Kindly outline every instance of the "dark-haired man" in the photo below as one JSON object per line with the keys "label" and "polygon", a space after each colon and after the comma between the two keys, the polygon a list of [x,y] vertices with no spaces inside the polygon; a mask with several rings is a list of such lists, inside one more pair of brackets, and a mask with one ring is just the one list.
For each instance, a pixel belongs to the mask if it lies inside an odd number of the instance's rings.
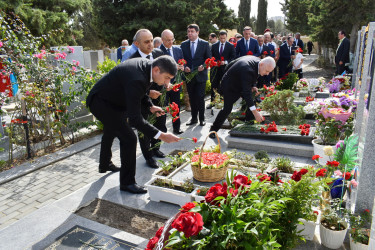
{"label": "dark-haired man", "polygon": [[338,32],[338,38],[340,41],[337,49],[335,58],[336,68],[336,73],[337,75],[341,75],[345,70],[345,64],[348,63],[349,63],[349,58],[350,42],[348,38],[346,38],[346,34],[345,31],[342,30]]}
{"label": "dark-haired man", "polygon": [[164,133],[160,131],[143,119],[141,112],[141,103],[147,103],[151,113],[157,112],[160,115],[165,114],[162,109],[153,105],[146,93],[152,82],[162,85],[167,85],[177,72],[177,66],[175,61],[169,56],[162,56],[152,61],[141,58],[128,60],[118,65],[100,79],[91,90],[86,100],[86,103],[92,113],[98,120],[102,122],[104,127],[100,157],[99,171],[103,173],[107,171],[111,171],[115,172],[120,169],[110,166],[111,152],[111,146],[102,144],[109,141],[104,137],[117,137],[120,142],[120,156],[121,160],[120,179],[120,190],[127,191],[133,193],[146,193],[147,191],[142,187],[137,185],[135,180],[136,162],[136,152],[137,138],[131,127],[134,127],[149,137],[162,140],[169,143],[178,141],[181,139],[170,133]]}
{"label": "dark-haired man", "polygon": [[252,32],[252,28],[248,26],[245,26],[243,30],[243,38],[237,42],[236,51],[236,56],[239,57],[243,56],[248,55],[260,56],[259,45],[256,39],[252,38],[251,36]]}
{"label": "dark-haired man", "polygon": [[204,100],[205,92],[206,82],[208,78],[207,69],[205,69],[204,64],[206,59],[211,58],[211,54],[210,47],[208,42],[198,37],[199,33],[199,26],[196,24],[190,24],[187,28],[188,39],[181,44],[181,48],[183,53],[184,59],[188,62],[185,66],[185,73],[190,73],[197,70],[198,72],[193,78],[190,82],[187,82],[187,86],[189,97],[190,104],[191,108],[191,119],[186,125],[192,125],[198,123],[198,119],[199,117],[200,126],[206,125],[204,111],[205,113],[205,104]]}

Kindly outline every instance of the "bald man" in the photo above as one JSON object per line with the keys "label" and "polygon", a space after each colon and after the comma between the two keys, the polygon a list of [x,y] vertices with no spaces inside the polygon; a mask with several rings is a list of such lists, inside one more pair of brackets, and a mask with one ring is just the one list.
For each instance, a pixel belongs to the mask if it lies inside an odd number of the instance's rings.
{"label": "bald man", "polygon": [[[232,111],[234,103],[241,97],[245,100],[247,105],[254,116],[257,122],[263,122],[263,117],[256,109],[256,107],[252,98],[252,92],[257,91],[256,84],[258,77],[267,75],[275,69],[275,60],[271,57],[267,57],[263,59],[253,56],[243,56],[227,66],[226,71],[221,82],[220,94],[224,96],[224,107],[218,114],[210,130],[211,131],[218,131],[221,127],[228,116]],[[209,138],[215,138],[215,134],[211,134]]]}

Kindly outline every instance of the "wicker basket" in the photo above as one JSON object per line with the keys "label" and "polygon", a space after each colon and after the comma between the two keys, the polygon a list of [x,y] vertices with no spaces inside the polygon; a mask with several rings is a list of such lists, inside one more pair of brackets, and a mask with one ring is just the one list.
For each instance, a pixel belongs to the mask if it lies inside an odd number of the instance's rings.
{"label": "wicker basket", "polygon": [[221,151],[220,141],[216,131],[211,131],[205,140],[200,151],[200,156],[198,162],[198,166],[195,166],[191,165],[192,170],[194,179],[195,179],[202,182],[217,182],[223,180],[227,171],[227,166],[222,167],[224,168],[216,169],[204,169],[200,168],[200,166],[202,158],[203,149],[209,135],[213,133],[216,135],[218,142],[220,153]]}

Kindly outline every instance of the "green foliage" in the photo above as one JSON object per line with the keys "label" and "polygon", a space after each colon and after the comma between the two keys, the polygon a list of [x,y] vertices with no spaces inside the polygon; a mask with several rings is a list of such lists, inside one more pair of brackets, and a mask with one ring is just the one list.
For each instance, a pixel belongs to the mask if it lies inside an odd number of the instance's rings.
{"label": "green foliage", "polygon": [[240,3],[238,8],[238,12],[239,24],[237,30],[240,33],[242,33],[244,27],[249,25],[250,27],[251,25],[250,17],[251,7],[251,0],[240,0]]}
{"label": "green foliage", "polygon": [[294,171],[293,166],[294,168],[294,163],[292,162],[290,158],[286,157],[282,156],[284,157],[277,157],[277,158],[273,160],[272,164],[276,167],[282,172],[287,173],[291,173],[292,175]]}
{"label": "green foliage", "polygon": [[279,3],[282,5],[282,11],[284,12],[286,19],[286,25],[289,30],[293,32],[299,32],[302,34],[310,34],[311,32],[311,28],[308,23],[308,18],[306,18],[306,13],[308,13],[310,1],[306,0],[287,0],[283,3]]}
{"label": "green foliage", "polygon": [[267,0],[259,0],[258,3],[258,12],[256,24],[256,34],[263,34],[267,26]]}
{"label": "green foliage", "polygon": [[284,91],[279,91],[274,95],[265,98],[260,105],[263,110],[269,113],[272,120],[281,125],[286,125],[290,124],[297,125],[302,123],[305,116],[305,113],[302,106],[296,106],[293,101],[294,101],[293,91],[289,90],[282,90]]}
{"label": "green foliage", "polygon": [[270,159],[268,153],[266,151],[262,150],[258,151],[254,154],[255,159],[258,160],[268,160]]}
{"label": "green foliage", "polygon": [[369,210],[367,209],[362,212],[363,213],[357,214],[353,214],[349,215],[350,226],[350,230],[349,231],[352,238],[354,242],[358,242],[362,244],[368,245],[369,244],[370,228],[372,217]]}
{"label": "green foliage", "polygon": [[149,29],[155,36],[159,36],[164,29],[171,29],[175,34],[176,41],[182,41],[186,39],[186,33],[187,25],[191,23],[197,23],[201,29],[199,34],[204,40],[209,33],[217,31],[213,25],[214,23],[221,29],[231,29],[237,26],[237,19],[232,10],[228,9],[223,0],[212,0],[208,1],[190,0],[174,0],[170,1],[164,0],[147,0],[141,1],[135,0],[121,1],[99,0],[93,0],[93,6],[95,6],[93,13],[93,23],[99,37],[111,46],[119,46],[122,39],[126,38],[130,41],[138,29],[143,28]]}
{"label": "green foliage", "polygon": [[347,171],[349,172],[357,165],[358,155],[358,136],[356,135],[352,135],[350,136],[345,138],[345,139],[342,146],[341,146],[337,149],[335,154],[334,157],[335,160],[340,162],[341,165],[346,166]]}
{"label": "green foliage", "polygon": [[280,85],[277,85],[276,88],[278,90],[292,90],[294,86],[297,82],[299,80],[298,75],[299,74],[293,73],[288,73],[286,77],[281,78]]}
{"label": "green foliage", "polygon": [[103,63],[98,62],[97,68],[99,73],[104,74],[108,73],[113,68],[121,63],[119,59],[117,63],[107,57],[106,57]]}

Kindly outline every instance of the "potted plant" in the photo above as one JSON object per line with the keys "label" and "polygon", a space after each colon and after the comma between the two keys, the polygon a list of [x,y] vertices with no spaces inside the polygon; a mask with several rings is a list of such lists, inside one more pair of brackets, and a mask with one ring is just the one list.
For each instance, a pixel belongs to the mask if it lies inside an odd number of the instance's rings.
{"label": "potted plant", "polygon": [[186,180],[183,182],[175,181],[164,178],[153,178],[144,185],[147,187],[150,198],[150,200],[158,202],[163,201],[171,203],[180,205],[181,206],[188,202],[192,202],[192,192],[195,187],[191,180]]}
{"label": "potted plant", "polygon": [[301,218],[298,220],[302,223],[297,225],[297,230],[301,236],[305,238],[307,240],[313,240],[315,234],[316,226],[319,225],[318,217],[319,215],[319,211],[315,210],[305,216],[305,218]]}
{"label": "potted plant", "polygon": [[351,214],[349,217],[350,225],[349,234],[350,232],[350,249],[355,250],[367,250],[368,248],[370,233],[371,215],[369,210],[365,209],[360,215]]}
{"label": "potted plant", "polygon": [[322,245],[323,245],[331,249],[337,249],[343,244],[348,228],[347,224],[344,219],[345,213],[341,207],[341,202],[337,199],[333,201],[333,208],[327,206],[323,211],[320,223],[320,234]]}
{"label": "potted plant", "polygon": [[154,174],[153,173],[153,177],[157,177],[156,178],[161,176],[165,177],[170,178],[174,175],[185,166],[186,166],[187,162],[185,156],[181,153],[183,152],[179,152],[175,155],[168,155],[167,157],[171,159],[170,161],[159,160],[159,165],[161,169]]}

